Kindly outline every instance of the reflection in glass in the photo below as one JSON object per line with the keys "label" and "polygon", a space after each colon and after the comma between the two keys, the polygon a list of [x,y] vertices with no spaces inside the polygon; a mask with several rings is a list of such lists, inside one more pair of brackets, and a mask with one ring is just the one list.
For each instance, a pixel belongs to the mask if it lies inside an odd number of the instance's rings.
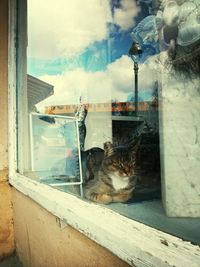
{"label": "reflection in glass", "polygon": [[50,115],[35,113],[30,113],[30,131],[31,153],[31,171],[35,173],[39,180],[52,186],[80,185],[82,189],[82,173],[80,155],[79,132],[77,119],[73,117]]}
{"label": "reflection in glass", "polygon": [[[173,219],[166,216],[176,211],[181,217],[187,210],[196,216],[199,187],[199,135],[199,57],[199,12],[200,8],[199,0],[175,0],[165,1],[143,0],[119,0],[115,1],[89,0],[76,0],[72,1],[58,0],[58,5],[53,1],[28,0],[28,35],[27,68],[28,76],[27,91],[19,92],[18,128],[18,166],[19,172],[29,177],[54,186],[58,189],[80,195],[82,179],[81,172],[83,166],[83,180],[95,176],[90,167],[98,171],[104,155],[104,143],[111,142],[115,147],[134,142],[139,135],[142,139],[138,150],[142,176],[138,177],[136,188],[139,189],[127,203],[110,203],[109,207],[128,217],[138,220],[157,228],[197,243],[200,239],[196,234],[198,219]],[[128,53],[133,40],[139,44],[143,52],[137,59],[138,69],[138,107],[135,103],[136,99],[133,88],[133,63]],[[164,166],[161,180],[160,173],[160,156]],[[19,80],[25,90],[27,78],[23,81]],[[191,209],[182,207],[185,202]],[[161,199],[161,183],[163,200]],[[179,224],[179,229],[173,226]],[[193,231],[189,230],[193,225]]]}

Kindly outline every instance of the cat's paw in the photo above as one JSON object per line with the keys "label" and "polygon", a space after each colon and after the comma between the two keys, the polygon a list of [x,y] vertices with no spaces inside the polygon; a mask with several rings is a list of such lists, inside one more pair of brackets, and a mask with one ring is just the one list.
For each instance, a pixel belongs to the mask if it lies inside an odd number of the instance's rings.
{"label": "cat's paw", "polygon": [[104,204],[108,204],[112,202],[112,196],[108,195],[109,194],[104,194],[92,193],[90,197],[90,201],[91,200],[98,203]]}
{"label": "cat's paw", "polygon": [[114,196],[113,197],[113,202],[119,202],[123,203],[128,201],[132,196],[132,194],[118,194]]}

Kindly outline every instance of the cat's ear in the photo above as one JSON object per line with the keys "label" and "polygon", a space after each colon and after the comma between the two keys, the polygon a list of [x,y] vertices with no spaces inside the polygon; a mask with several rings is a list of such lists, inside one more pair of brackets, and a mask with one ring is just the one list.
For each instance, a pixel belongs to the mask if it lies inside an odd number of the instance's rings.
{"label": "cat's ear", "polygon": [[105,156],[109,157],[110,156],[114,154],[114,148],[113,144],[109,141],[108,141],[104,143],[104,152]]}

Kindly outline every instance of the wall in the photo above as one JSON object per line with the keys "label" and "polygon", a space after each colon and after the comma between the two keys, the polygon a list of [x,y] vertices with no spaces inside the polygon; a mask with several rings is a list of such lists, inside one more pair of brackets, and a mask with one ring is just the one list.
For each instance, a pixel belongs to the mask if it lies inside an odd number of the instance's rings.
{"label": "wall", "polygon": [[128,267],[129,265],[121,260],[110,252],[97,244],[69,226],[62,229],[59,224],[59,220],[54,216],[25,196],[13,188],[13,202],[14,210],[15,232],[17,252],[25,267],[94,267],[105,267],[107,266]]}
{"label": "wall", "polygon": [[0,260],[5,257],[13,253],[14,249],[13,219],[13,214],[11,200],[11,192],[10,187],[8,183],[8,142],[7,115],[7,111],[8,107],[7,104],[8,70],[8,33],[7,21],[8,21],[8,0],[1,0],[0,3],[0,105],[1,109],[0,118],[1,123],[0,132]]}
{"label": "wall", "polygon": [[199,75],[186,75],[183,73],[168,73],[167,70],[163,72],[162,83],[162,89],[160,97],[162,108],[160,120],[161,146],[162,173],[163,181],[162,187],[163,201],[167,215],[171,217],[200,217],[200,203],[199,199],[200,185],[200,130],[200,88],[199,90],[200,80]]}

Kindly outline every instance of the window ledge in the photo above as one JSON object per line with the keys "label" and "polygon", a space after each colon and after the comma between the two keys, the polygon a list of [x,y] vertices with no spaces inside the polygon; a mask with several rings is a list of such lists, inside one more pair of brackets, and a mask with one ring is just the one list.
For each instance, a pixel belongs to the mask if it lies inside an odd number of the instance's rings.
{"label": "window ledge", "polygon": [[132,266],[177,266],[191,266],[198,267],[200,260],[200,248],[178,238],[155,229],[133,220],[129,219],[106,208],[106,207],[84,201],[72,195],[57,190],[46,185],[42,184],[18,174],[16,174],[14,178],[10,178],[10,182],[15,188],[35,201],[50,212],[56,216],[62,221],[70,225],[91,239],[109,250]]}

